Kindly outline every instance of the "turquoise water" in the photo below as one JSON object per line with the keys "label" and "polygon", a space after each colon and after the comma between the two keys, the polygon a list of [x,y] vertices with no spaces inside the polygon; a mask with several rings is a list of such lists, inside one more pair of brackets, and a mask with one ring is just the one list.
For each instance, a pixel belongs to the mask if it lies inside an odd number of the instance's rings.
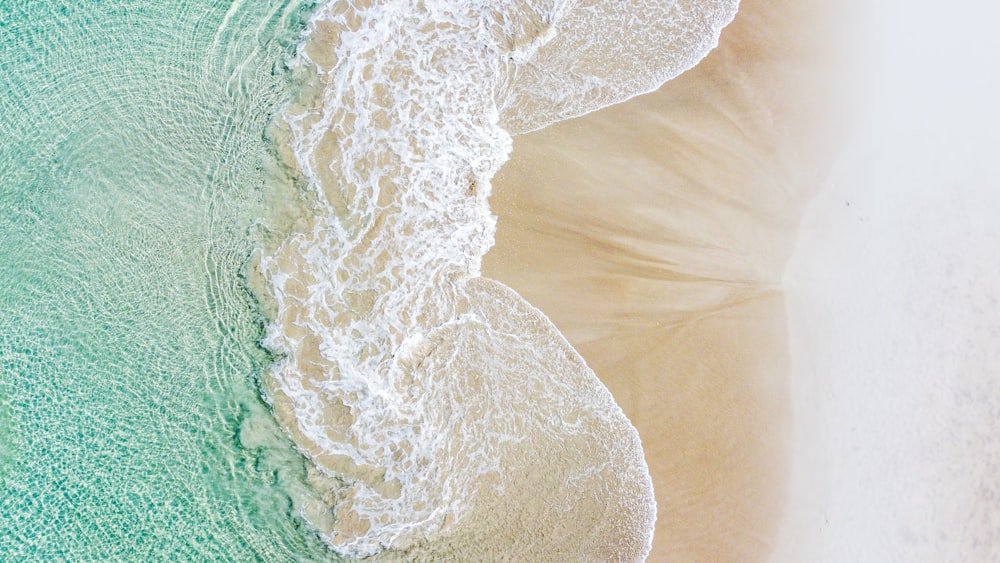
{"label": "turquoise water", "polygon": [[301,32],[306,5],[300,0],[231,3],[206,0],[136,3],[122,0],[61,2],[2,1],[0,9],[0,255],[0,561],[117,560],[317,560],[330,554],[295,514],[305,490],[303,461],[279,432],[258,394],[257,379],[269,359],[257,344],[262,331],[254,303],[239,275],[259,233],[253,222],[261,216],[273,167],[265,132],[269,120],[290,95],[281,64]]}

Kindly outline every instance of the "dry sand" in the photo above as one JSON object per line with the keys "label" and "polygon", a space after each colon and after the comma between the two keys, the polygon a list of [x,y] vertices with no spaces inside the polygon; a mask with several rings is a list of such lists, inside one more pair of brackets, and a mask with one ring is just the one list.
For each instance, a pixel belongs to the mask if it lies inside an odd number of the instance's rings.
{"label": "dry sand", "polygon": [[1000,10],[991,4],[965,0],[947,6],[928,1],[879,0],[863,6],[862,31],[853,38],[867,56],[858,60],[859,120],[821,192],[808,207],[786,275],[792,356],[791,393],[795,419],[789,512],[775,555],[779,561],[842,562],[971,562],[1000,561],[1000,387],[996,373],[1000,360],[1000,266],[996,154],[1000,151],[1000,81],[993,70],[1000,65],[1000,38],[994,30]]}
{"label": "dry sand", "polygon": [[610,390],[640,433],[656,490],[658,518],[651,561],[760,561],[770,553],[784,509],[789,438],[788,343],[781,280],[802,211],[829,163],[832,136],[819,133],[831,118],[829,62],[821,51],[826,26],[818,2],[746,0],[734,22],[724,31],[719,48],[697,67],[647,96],[516,138],[514,154],[495,179],[491,204],[499,219],[497,243],[484,260],[484,273],[509,285],[551,317]]}

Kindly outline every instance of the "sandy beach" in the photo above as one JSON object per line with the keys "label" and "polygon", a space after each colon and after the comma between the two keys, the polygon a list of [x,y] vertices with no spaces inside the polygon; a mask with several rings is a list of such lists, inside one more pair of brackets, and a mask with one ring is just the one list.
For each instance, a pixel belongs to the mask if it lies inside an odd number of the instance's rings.
{"label": "sandy beach", "polygon": [[700,65],[651,94],[514,139],[514,155],[495,177],[491,206],[498,217],[497,245],[484,258],[484,275],[505,282],[548,315],[598,374],[639,431],[654,484],[659,514],[650,561],[761,561],[770,554],[785,506],[790,433],[788,336],[782,278],[804,207],[828,168],[836,136],[822,133],[832,119],[829,59],[823,53],[824,14],[813,3],[745,1],[715,50]]}

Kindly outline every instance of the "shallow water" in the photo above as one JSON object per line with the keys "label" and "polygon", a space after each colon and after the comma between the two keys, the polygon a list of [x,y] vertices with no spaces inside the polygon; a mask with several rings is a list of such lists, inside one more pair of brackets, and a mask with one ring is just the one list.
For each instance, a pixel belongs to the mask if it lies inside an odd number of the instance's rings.
{"label": "shallow water", "polygon": [[14,1],[0,4],[0,60],[5,86],[0,94],[0,310],[0,560],[293,560],[327,558],[330,553],[295,519],[292,499],[304,470],[299,456],[272,422],[254,383],[268,357],[256,345],[261,332],[254,302],[242,288],[240,271],[257,237],[250,225],[261,212],[270,150],[262,135],[269,118],[287,96],[286,75],[273,69],[290,47],[302,25],[301,2],[267,2],[226,5],[210,2],[171,2],[137,5],[133,2],[59,3]]}

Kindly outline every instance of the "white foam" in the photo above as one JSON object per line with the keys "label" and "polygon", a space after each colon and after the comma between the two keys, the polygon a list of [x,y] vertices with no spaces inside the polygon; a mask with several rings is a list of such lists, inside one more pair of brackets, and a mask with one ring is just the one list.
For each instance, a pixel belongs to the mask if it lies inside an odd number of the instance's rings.
{"label": "white foam", "polygon": [[[525,462],[504,457],[527,442],[591,433],[599,447],[566,476],[568,485],[589,486],[624,461],[639,473],[636,541],[648,551],[655,508],[638,437],[608,393],[543,316],[530,307],[515,316],[516,294],[470,288],[493,241],[495,219],[488,208],[489,181],[511,152],[511,139],[501,122],[523,130],[611,103],[654,87],[704,56],[735,9],[735,2],[635,4],[613,10],[587,2],[327,2],[313,14],[297,63],[318,82],[318,98],[285,112],[295,159],[310,194],[310,224],[261,257],[261,267],[277,309],[263,344],[286,357],[271,370],[270,398],[291,417],[285,421],[300,448],[344,484],[334,507],[337,524],[323,536],[341,554],[362,556],[414,546],[460,522],[479,488],[512,486],[503,476]],[[643,21],[658,14],[671,14],[665,31]],[[652,50],[646,47],[666,33],[669,40]],[[644,68],[628,65],[631,50]],[[598,25],[607,41],[597,43]]]}

